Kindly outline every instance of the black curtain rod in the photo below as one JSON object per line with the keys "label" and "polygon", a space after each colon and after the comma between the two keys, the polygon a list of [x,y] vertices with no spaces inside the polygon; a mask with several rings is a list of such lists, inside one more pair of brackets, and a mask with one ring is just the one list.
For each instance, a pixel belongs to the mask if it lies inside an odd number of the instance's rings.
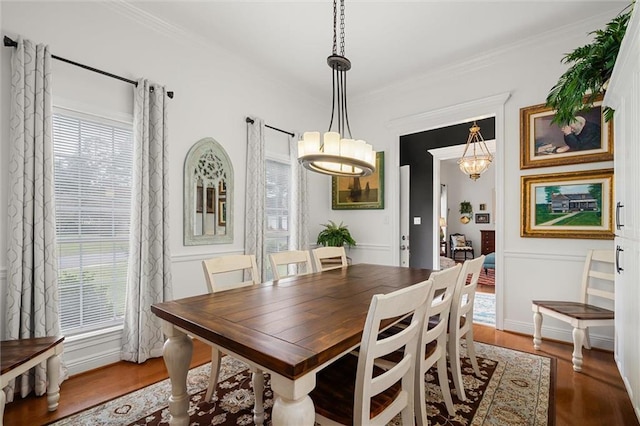
{"label": "black curtain rod", "polygon": [[[283,133],[290,135],[292,137],[296,136],[295,135],[294,133],[290,132],[265,124],[265,127]],[[254,123],[254,120],[249,117],[246,117],[246,122],[252,124]]]}
{"label": "black curtain rod", "polygon": [[[102,70],[86,65],[64,58],[51,54],[52,58],[69,64],[77,66],[84,69],[116,79],[125,82],[129,83],[137,87],[139,85],[136,81],[125,78]],[[4,36],[4,47],[17,47],[17,42],[13,40],[7,36]],[[174,91],[168,91],[167,96],[172,99],[174,95]]]}

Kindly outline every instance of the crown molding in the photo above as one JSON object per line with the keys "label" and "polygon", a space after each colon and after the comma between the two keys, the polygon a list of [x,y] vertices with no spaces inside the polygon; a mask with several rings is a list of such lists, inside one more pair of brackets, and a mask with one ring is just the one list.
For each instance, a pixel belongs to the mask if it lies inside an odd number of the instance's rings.
{"label": "crown molding", "polygon": [[575,37],[580,30],[584,30],[586,35],[598,25],[603,25],[602,22],[611,19],[611,13],[602,13],[581,21],[576,22],[508,44],[482,52],[465,60],[434,67],[429,71],[386,86],[352,97],[352,103],[363,102],[371,102],[371,98],[383,97],[390,92],[415,91],[417,87],[430,84],[440,76],[461,75],[477,72],[482,69],[492,66],[500,57],[512,52],[535,46],[539,47],[544,45],[557,43],[557,39],[562,39],[568,36]]}

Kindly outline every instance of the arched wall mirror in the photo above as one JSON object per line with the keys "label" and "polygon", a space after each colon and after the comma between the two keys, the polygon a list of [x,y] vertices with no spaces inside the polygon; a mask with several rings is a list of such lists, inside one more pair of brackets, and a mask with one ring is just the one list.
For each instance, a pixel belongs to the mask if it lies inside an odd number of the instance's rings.
{"label": "arched wall mirror", "polygon": [[191,148],[185,160],[184,173],[184,245],[201,245],[225,243],[233,243],[233,170],[231,162],[224,148],[212,138],[203,138]]}

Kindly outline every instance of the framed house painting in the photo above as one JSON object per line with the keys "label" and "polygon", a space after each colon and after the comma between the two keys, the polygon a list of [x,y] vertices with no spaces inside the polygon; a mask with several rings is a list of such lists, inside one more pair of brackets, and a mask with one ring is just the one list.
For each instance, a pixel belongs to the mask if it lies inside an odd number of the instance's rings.
{"label": "framed house painting", "polygon": [[336,176],[332,177],[332,210],[353,209],[384,209],[384,152],[376,152],[376,170],[372,175],[364,177],[348,177]]}
{"label": "framed house painting", "polygon": [[575,172],[522,176],[521,181],[522,210],[521,215],[521,237],[592,239],[614,239],[612,211],[613,207],[613,169],[601,169]]}
{"label": "framed house painting", "polygon": [[560,126],[551,122],[556,112],[542,104],[520,109],[521,153],[521,169],[533,168],[613,160],[613,122],[605,123],[602,111],[602,96],[594,102],[593,107],[576,115],[576,120],[568,125]]}

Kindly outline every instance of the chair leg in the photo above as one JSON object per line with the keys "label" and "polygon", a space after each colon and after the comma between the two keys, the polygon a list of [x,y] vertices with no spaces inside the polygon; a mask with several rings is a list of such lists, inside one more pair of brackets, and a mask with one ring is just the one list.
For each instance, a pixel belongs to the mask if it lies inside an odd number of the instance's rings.
{"label": "chair leg", "polygon": [[[446,354],[444,353],[437,362],[438,376],[440,387],[443,397],[449,415],[452,417],[456,414],[451,395],[451,392],[448,380],[447,369]],[[423,401],[423,405],[425,406],[425,417],[426,415],[426,405]],[[423,388],[424,390],[424,383]]]}
{"label": "chair leg", "polygon": [[533,314],[534,329],[533,342],[534,349],[539,350],[541,346],[541,333],[542,321],[543,319],[541,313],[536,310]]}
{"label": "chair leg", "polygon": [[466,401],[466,397],[464,389],[461,371],[460,354],[460,343],[457,335],[450,334],[449,337],[448,347],[449,361],[450,362],[454,385],[459,399],[462,401]]}
{"label": "chair leg", "polygon": [[574,348],[572,356],[572,360],[573,366],[574,371],[579,372],[582,370],[583,359],[582,352],[582,346],[584,341],[585,333],[585,329],[575,328],[573,330],[573,336]]}
{"label": "chair leg", "polygon": [[473,328],[470,328],[465,335],[466,339],[467,347],[467,355],[473,367],[474,373],[477,377],[481,377],[481,373],[479,367],[476,356],[473,335]]}
{"label": "chair leg", "polygon": [[221,353],[216,347],[212,347],[211,354],[212,352],[211,361],[211,368],[209,382],[207,390],[205,397],[205,401],[209,402],[212,397],[216,387],[219,375],[220,368],[221,362]]}
{"label": "chair leg", "polygon": [[253,388],[255,397],[253,414],[254,424],[262,426],[264,423],[264,405],[263,401],[264,383],[264,375],[262,371],[258,369],[252,370],[252,376]]}
{"label": "chair leg", "polygon": [[428,423],[426,411],[426,393],[425,389],[426,385],[424,376],[425,372],[421,364],[416,369],[416,376],[414,382],[415,389],[414,390],[414,406],[416,422],[416,426],[428,426]]}

